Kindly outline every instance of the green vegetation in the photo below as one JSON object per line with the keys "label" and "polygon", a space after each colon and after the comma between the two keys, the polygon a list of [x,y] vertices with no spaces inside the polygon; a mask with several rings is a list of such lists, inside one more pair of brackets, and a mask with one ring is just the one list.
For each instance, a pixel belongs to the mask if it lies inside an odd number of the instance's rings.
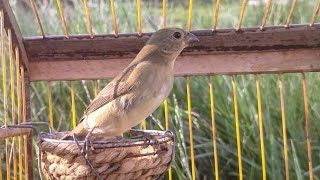
{"label": "green vegetation", "polygon": [[[244,179],[262,179],[260,146],[255,79],[255,75],[236,75],[241,139],[242,159]],[[301,74],[284,74],[283,78],[288,142],[289,168],[290,179],[308,179],[308,164],[306,142]],[[231,76],[213,76],[219,169],[220,179],[238,179],[238,167]],[[261,91],[267,176],[268,179],[285,179],[280,101],[277,75],[260,75],[261,81]],[[214,179],[213,152],[208,77],[190,77],[191,89],[192,113],[197,179]],[[168,100],[170,128],[176,134],[176,151],[173,172],[174,179],[191,179],[189,135],[185,79],[180,77],[176,79],[174,89]],[[306,73],[309,108],[312,156],[315,179],[320,179],[320,147],[319,142],[320,138],[320,116],[319,112],[320,106],[320,73]],[[70,83],[66,81],[52,82],[54,128],[58,131],[71,130],[71,112]],[[91,0],[89,4],[94,33],[99,34],[113,33],[111,10],[108,1]],[[31,86],[32,116],[34,121],[48,121],[48,113],[47,82],[33,82]],[[115,5],[118,24],[120,33],[137,31],[136,1],[117,1]],[[64,35],[55,1],[40,5],[38,8],[44,29],[45,35]],[[63,4],[69,30],[71,34],[87,34],[86,19],[81,1],[72,1],[73,5]],[[208,0],[196,1],[193,8],[192,29],[211,29],[214,9],[215,4]],[[155,31],[161,27],[161,1],[142,1],[142,24],[143,32]],[[236,27],[242,1],[236,0],[221,1],[218,22],[218,28],[229,28]],[[167,25],[186,28],[188,13],[188,1],[167,2]],[[40,35],[35,18],[29,7],[23,6],[25,10],[13,2],[13,6],[21,29],[24,36],[31,36]],[[75,81],[77,118],[81,116],[84,109],[93,97],[93,81]],[[292,24],[303,23],[309,23],[318,1],[314,0],[300,0],[297,4],[292,20]],[[284,25],[291,6],[291,0],[288,4],[274,3],[269,14],[267,25]],[[265,3],[254,6],[247,6],[242,27],[260,26],[265,8]],[[164,111],[162,106],[148,118],[148,129],[164,129]],[[3,121],[3,95],[1,86],[0,91],[0,122]],[[107,84],[108,80],[98,80],[100,90]]]}

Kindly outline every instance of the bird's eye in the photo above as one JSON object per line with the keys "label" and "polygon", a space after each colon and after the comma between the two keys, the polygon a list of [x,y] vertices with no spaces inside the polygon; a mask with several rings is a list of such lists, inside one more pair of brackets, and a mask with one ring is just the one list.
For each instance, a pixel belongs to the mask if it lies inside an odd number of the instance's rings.
{"label": "bird's eye", "polygon": [[174,32],[173,37],[177,38],[175,39],[180,39],[181,37],[181,33],[179,32]]}

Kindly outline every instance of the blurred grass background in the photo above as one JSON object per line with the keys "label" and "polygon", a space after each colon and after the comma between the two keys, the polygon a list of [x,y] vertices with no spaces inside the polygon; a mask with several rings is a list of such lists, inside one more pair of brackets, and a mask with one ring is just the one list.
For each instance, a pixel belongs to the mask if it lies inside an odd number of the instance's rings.
{"label": "blurred grass background", "polygon": [[[214,90],[218,156],[219,164],[219,174],[221,179],[238,179],[238,167],[232,89],[230,76],[218,75],[212,77]],[[242,158],[244,179],[262,179],[260,147],[255,82],[255,75],[236,75],[241,138]],[[287,129],[290,179],[309,179],[302,90],[301,74],[283,74]],[[267,174],[267,179],[285,179],[280,103],[278,83],[278,75],[264,74],[261,77],[261,91]],[[208,77],[190,77],[191,95],[197,179],[214,179],[213,151]],[[174,88],[168,100],[170,129],[176,133],[176,149],[175,160],[173,164],[173,179],[191,179],[189,136],[185,79],[181,77],[176,77]],[[315,179],[320,179],[320,149],[319,138],[320,116],[319,112],[320,106],[320,73],[306,73],[309,107],[313,166]],[[71,110],[70,81],[53,81],[52,86],[54,128],[58,131],[71,130]],[[89,7],[94,34],[104,34],[113,33],[110,4],[109,0],[89,0]],[[56,1],[38,0],[37,6],[44,29],[46,35],[64,35],[57,7]],[[88,34],[84,9],[82,1],[70,0],[63,0],[63,7],[70,34]],[[119,33],[137,32],[137,24],[136,1],[117,0],[115,4]],[[32,117],[34,121],[48,121],[48,95],[46,82],[32,82],[31,87]],[[15,1],[10,1],[24,36],[40,36],[36,20],[27,0]],[[142,14],[142,32],[152,32],[161,28],[162,16],[162,2],[158,0],[141,0]],[[192,30],[212,28],[213,15],[215,4],[215,0],[198,0],[193,3]],[[217,28],[235,28],[237,24],[242,1],[238,0],[221,0]],[[189,3],[187,0],[167,1],[167,27],[178,27],[186,29]],[[94,97],[93,92],[93,81],[75,81],[76,109],[78,119],[86,107]],[[243,21],[243,27],[260,26],[266,5],[264,0],[252,0],[248,2]],[[276,25],[284,25],[290,10],[292,0],[274,0],[267,21],[267,26]],[[292,19],[293,24],[309,24],[319,0],[298,0]],[[164,111],[161,105],[148,119],[148,129],[164,129]],[[0,87],[0,124],[3,124],[3,93]],[[103,88],[110,80],[98,80],[99,89]]]}

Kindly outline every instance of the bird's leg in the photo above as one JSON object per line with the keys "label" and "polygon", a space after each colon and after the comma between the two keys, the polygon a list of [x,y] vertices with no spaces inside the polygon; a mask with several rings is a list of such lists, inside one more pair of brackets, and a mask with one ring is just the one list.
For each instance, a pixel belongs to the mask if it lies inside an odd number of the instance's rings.
{"label": "bird's leg", "polygon": [[[81,153],[85,160],[87,165],[91,166],[90,167],[96,175],[99,178],[97,179],[103,180],[101,176],[99,174],[95,169],[91,163],[90,162],[88,158],[87,154],[86,154],[83,152],[82,152],[85,145],[81,148],[80,146],[78,136],[77,138],[76,134],[73,134],[73,138],[75,142],[79,149],[80,151],[81,149]],[[87,136],[89,135],[90,137],[89,133],[90,135],[92,131],[90,131]],[[91,141],[90,139],[90,143],[92,143]]]}
{"label": "bird's leg", "polygon": [[129,133],[136,135],[140,135],[146,138],[146,139],[149,143],[152,142],[152,144],[156,145],[157,149],[156,147],[156,151],[155,154],[160,148],[160,143],[157,138],[151,135],[150,134],[143,131],[131,129],[130,131],[129,129]]}
{"label": "bird's leg", "polygon": [[84,142],[81,152],[83,154],[85,154],[85,158],[88,159],[88,155],[87,152],[89,149],[89,145],[93,151],[94,150],[93,141],[92,143],[91,135],[94,129],[94,127],[86,136],[84,140]]}

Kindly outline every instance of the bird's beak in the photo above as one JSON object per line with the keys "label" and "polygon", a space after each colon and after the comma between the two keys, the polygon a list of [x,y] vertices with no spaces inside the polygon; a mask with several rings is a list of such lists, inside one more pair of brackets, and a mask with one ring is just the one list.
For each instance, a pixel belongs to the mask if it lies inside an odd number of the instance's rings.
{"label": "bird's beak", "polygon": [[196,42],[199,42],[199,40],[194,34],[190,33],[188,33],[186,37],[187,45],[189,46]]}

